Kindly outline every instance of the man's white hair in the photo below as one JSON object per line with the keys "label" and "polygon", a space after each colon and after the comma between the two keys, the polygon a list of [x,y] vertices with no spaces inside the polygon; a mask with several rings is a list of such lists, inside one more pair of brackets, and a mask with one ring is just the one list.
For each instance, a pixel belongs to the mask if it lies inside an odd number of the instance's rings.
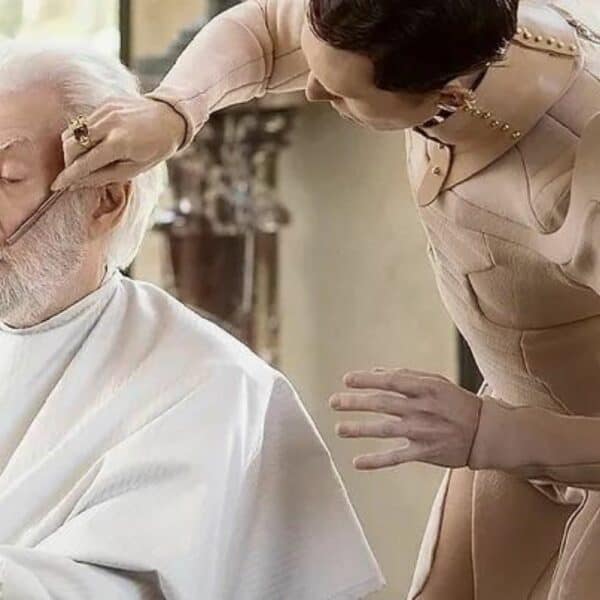
{"label": "man's white hair", "polygon": [[[139,96],[141,92],[137,78],[116,59],[80,47],[68,46],[53,42],[32,42],[2,38],[0,42],[0,91],[18,89],[41,83],[50,85],[57,89],[63,98],[65,122],[78,115],[88,115],[112,97]],[[151,222],[151,218],[167,182],[164,162],[135,177],[132,183],[132,195],[124,215],[114,232],[107,249],[107,265],[110,270],[129,266],[136,256],[145,234]]]}

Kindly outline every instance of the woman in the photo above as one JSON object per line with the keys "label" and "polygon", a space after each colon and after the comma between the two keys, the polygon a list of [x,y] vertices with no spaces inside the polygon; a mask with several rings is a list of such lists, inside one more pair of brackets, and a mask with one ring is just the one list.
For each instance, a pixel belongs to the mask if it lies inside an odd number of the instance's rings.
{"label": "woman", "polygon": [[305,89],[308,100],[328,102],[344,117],[377,130],[408,129],[409,171],[418,211],[425,227],[438,286],[452,318],[470,344],[487,383],[480,398],[435,375],[398,370],[357,372],[346,376],[347,391],[332,396],[331,405],[338,411],[357,410],[380,414],[379,422],[344,422],[337,427],[340,436],[406,438],[409,443],[385,454],[358,457],[356,468],[375,469],[417,460],[451,468],[435,502],[410,594],[410,599],[588,599],[600,582],[597,557],[600,546],[600,417],[600,257],[596,246],[600,231],[600,209],[593,197],[600,183],[595,167],[600,150],[600,74],[600,36],[568,14],[539,2],[500,0],[365,2],[358,0],[311,0],[307,8],[298,0],[249,0],[213,20],[193,41],[159,87],[142,102],[113,100],[63,137],[67,168],[53,188],[126,180],[189,144],[214,110],[272,92]]}

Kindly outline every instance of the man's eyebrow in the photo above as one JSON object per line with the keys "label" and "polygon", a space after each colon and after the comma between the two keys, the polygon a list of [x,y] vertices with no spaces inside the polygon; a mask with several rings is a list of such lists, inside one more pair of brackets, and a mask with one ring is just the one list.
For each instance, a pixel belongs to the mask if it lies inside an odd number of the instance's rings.
{"label": "man's eyebrow", "polygon": [[0,139],[0,151],[4,151],[12,148],[21,144],[27,144],[32,142],[26,136],[18,136],[2,141]]}

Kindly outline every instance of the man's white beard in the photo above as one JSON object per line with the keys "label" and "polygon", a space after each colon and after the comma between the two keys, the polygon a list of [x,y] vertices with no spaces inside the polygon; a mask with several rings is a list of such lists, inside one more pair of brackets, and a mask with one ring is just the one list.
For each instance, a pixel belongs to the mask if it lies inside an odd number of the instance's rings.
{"label": "man's white beard", "polygon": [[76,275],[84,260],[87,234],[86,202],[82,194],[67,192],[14,246],[0,249],[0,320],[14,326],[25,326],[37,323],[57,299],[60,293]]}

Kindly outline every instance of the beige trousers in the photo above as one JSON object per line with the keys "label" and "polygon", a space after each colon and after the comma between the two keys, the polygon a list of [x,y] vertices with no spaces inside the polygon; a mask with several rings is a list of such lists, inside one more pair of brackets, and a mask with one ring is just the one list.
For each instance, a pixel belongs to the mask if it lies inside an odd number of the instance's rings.
{"label": "beige trousers", "polygon": [[501,472],[462,469],[450,472],[438,522],[437,536],[430,551],[430,562],[410,596],[410,600],[590,600],[600,596],[600,492],[585,492],[579,505],[564,504],[552,500],[531,483]]}

